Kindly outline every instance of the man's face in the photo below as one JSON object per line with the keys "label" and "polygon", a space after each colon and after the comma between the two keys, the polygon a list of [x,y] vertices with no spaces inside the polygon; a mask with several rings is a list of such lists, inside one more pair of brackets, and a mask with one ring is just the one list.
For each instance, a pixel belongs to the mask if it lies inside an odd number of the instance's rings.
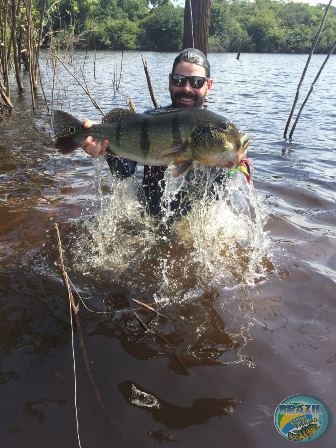
{"label": "man's face", "polygon": [[[169,74],[169,89],[173,107],[182,108],[202,108],[206,97],[211,91],[213,80],[211,79],[206,80],[204,84],[200,89],[192,88],[188,80],[184,86],[178,87],[172,83],[172,76]],[[204,67],[184,61],[182,61],[176,65],[174,73],[177,74],[187,76],[195,76],[206,77],[206,72]]]}

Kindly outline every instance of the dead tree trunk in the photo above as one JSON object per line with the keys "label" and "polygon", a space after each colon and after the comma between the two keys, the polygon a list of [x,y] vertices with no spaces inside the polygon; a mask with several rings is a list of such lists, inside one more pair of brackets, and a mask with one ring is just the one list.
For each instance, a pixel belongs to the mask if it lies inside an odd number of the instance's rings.
{"label": "dead tree trunk", "polygon": [[11,21],[12,27],[11,34],[13,53],[14,64],[16,80],[19,91],[21,92],[24,90],[22,80],[21,73],[20,58],[18,45],[17,40],[17,33],[18,29],[17,22],[17,18],[20,4],[20,0],[12,0],[12,16]]}
{"label": "dead tree trunk", "polygon": [[208,39],[210,15],[211,0],[185,0],[184,21],[184,29],[183,48],[196,48],[200,50],[205,54],[207,54],[208,44]]}

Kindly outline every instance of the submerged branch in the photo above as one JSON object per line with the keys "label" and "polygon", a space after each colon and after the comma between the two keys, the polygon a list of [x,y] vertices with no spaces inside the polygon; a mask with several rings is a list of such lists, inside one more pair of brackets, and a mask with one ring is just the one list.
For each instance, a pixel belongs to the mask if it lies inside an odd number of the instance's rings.
{"label": "submerged branch", "polygon": [[162,314],[153,307],[137,299],[132,298],[131,300],[141,306],[147,309],[148,310],[152,311],[154,313],[158,316],[159,316],[163,317],[167,319],[167,317],[166,316]]}
{"label": "submerged branch", "polygon": [[63,252],[59,228],[56,222],[55,227],[57,235],[57,242],[58,246],[59,256],[61,271],[63,282],[68,294],[68,298],[71,305],[72,315],[73,313],[78,334],[80,346],[83,357],[84,363],[89,379],[94,390],[96,395],[97,400],[107,417],[109,417],[107,410],[103,401],[101,397],[100,392],[94,378],[91,370],[89,358],[86,349],[82,330],[78,314],[79,309],[79,305],[75,303],[72,291],[70,280],[66,271],[64,261]]}
{"label": "submerged branch", "polygon": [[[95,108],[99,110],[103,116],[105,115],[104,113],[96,101],[92,96],[90,93],[88,88],[87,85],[83,85],[83,83],[69,70],[61,59],[56,55],[55,54],[55,59],[57,59],[62,65],[68,73],[72,76],[82,89],[87,95],[90,99]],[[86,84],[85,78],[84,80],[85,84]]]}
{"label": "submerged branch", "polygon": [[175,353],[173,347],[164,335],[150,328],[141,318],[134,310],[133,313],[135,317],[138,321],[146,333],[150,334],[158,340],[161,347],[162,347],[162,344],[169,348],[171,351],[171,353],[167,352],[168,351],[165,352],[168,357],[171,356],[180,366],[184,375],[189,375],[188,369],[187,368],[180,357]]}

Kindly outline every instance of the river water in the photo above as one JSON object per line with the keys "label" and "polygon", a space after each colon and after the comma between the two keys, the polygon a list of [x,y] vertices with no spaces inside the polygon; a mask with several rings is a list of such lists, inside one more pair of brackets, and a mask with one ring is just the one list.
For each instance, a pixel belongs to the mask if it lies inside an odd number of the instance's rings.
{"label": "river water", "polygon": [[[0,312],[1,381],[0,438],[2,448],[37,447],[148,447],[172,443],[174,447],[235,446],[244,448],[289,446],[273,424],[275,409],[282,400],[294,394],[311,394],[326,402],[335,416],[336,319],[335,286],[336,165],[334,156],[336,89],[336,58],[332,56],[318,81],[290,143],[281,137],[307,56],[242,54],[239,61],[234,54],[209,54],[215,84],[207,106],[231,119],[253,139],[248,153],[253,165],[253,184],[249,187],[242,175],[228,176],[217,192],[218,200],[211,203],[199,197],[191,213],[171,226],[148,217],[136,197],[142,173],[121,183],[112,178],[103,160],[94,161],[79,150],[67,157],[53,150],[44,97],[39,89],[36,112],[32,112],[28,92],[15,100],[15,115],[1,123],[0,159],[1,163],[1,191],[0,214],[1,241]],[[127,96],[133,99],[140,113],[151,106],[140,53],[105,52],[65,54],[54,65],[48,53],[41,56],[42,83],[49,108],[61,108],[83,118],[102,119],[79,83],[86,86],[104,113],[116,106],[126,107]],[[168,105],[167,81],[174,53],[143,53],[149,66],[158,104]],[[75,300],[79,300],[78,325],[70,317],[67,292],[63,286],[55,227],[56,222],[60,229],[66,270],[72,282]],[[303,100],[325,56],[314,56],[299,97]],[[189,180],[191,186],[208,185],[210,172],[198,167]],[[315,445],[321,448],[334,446],[336,433],[334,425]],[[169,177],[167,194],[173,194],[179,186]]]}

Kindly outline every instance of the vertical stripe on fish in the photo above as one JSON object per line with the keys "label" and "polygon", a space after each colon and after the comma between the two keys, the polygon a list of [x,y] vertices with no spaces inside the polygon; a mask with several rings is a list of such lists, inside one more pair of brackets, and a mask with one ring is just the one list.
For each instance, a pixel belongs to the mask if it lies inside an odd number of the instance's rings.
{"label": "vertical stripe on fish", "polygon": [[140,148],[143,155],[143,156],[147,156],[150,151],[150,142],[148,130],[148,123],[149,125],[148,119],[144,119],[142,123],[140,135]]}
{"label": "vertical stripe on fish", "polygon": [[182,139],[181,132],[179,124],[179,116],[177,115],[173,117],[172,122],[172,138],[173,144],[174,146],[178,145],[182,143]]}
{"label": "vertical stripe on fish", "polygon": [[121,143],[122,131],[122,121],[118,121],[116,124],[115,133],[115,143],[117,147],[120,147]]}

